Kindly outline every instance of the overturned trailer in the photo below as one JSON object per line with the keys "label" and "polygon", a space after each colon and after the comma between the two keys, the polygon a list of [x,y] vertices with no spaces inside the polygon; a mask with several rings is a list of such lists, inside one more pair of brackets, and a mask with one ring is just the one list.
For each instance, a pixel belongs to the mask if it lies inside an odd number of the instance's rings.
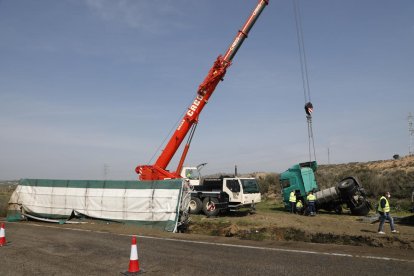
{"label": "overturned trailer", "polygon": [[156,181],[110,181],[88,180],[61,180],[39,179],[22,179],[10,199],[7,217],[8,221],[17,221],[28,218],[44,220],[56,220],[62,223],[74,217],[83,217],[127,223],[162,229],[166,231],[176,232],[188,222],[188,204],[190,200],[190,194],[182,179],[176,179]]}

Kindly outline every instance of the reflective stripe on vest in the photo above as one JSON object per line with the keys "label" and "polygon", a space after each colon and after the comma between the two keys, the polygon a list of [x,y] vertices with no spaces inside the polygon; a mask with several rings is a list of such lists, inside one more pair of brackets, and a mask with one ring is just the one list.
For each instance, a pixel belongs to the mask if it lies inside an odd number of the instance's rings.
{"label": "reflective stripe on vest", "polygon": [[311,202],[313,202],[317,199],[316,198],[313,194],[311,194],[307,196],[307,200]]}
{"label": "reflective stripe on vest", "polygon": [[[384,196],[382,196],[379,201],[378,206],[378,211],[381,212],[385,213],[390,212],[390,206],[388,201],[386,197]],[[385,199],[386,203],[384,209],[381,207],[381,200],[384,199]]]}
{"label": "reflective stripe on vest", "polygon": [[292,202],[296,202],[296,196],[294,192],[292,191],[290,194],[289,201]]}

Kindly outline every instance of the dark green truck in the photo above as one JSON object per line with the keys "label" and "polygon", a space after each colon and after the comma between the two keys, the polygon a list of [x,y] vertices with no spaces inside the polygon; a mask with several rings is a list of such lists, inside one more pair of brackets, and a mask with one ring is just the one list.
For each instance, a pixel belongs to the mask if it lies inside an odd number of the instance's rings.
{"label": "dark green truck", "polygon": [[313,192],[316,198],[316,208],[328,211],[334,211],[337,213],[342,213],[342,209],[345,204],[348,207],[353,215],[364,216],[368,214],[371,207],[371,205],[367,199],[365,191],[359,181],[354,177],[348,177],[342,180],[334,186],[320,191],[314,174],[317,169],[317,162],[315,161],[296,164],[280,175],[280,181],[284,205],[287,210],[290,210],[289,197],[291,190],[295,192],[297,200],[302,200],[306,207],[306,200],[307,194],[311,191]]}

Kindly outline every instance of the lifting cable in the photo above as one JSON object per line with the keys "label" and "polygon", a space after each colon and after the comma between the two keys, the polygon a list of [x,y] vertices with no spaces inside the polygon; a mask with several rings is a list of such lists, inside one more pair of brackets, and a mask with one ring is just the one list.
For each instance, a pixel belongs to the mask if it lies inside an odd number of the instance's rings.
{"label": "lifting cable", "polygon": [[309,80],[306,55],[303,35],[302,22],[300,13],[298,0],[293,0],[296,30],[298,44],[300,64],[301,66],[301,72],[305,106],[304,106],[306,114],[308,129],[308,140],[309,158],[309,162],[313,161],[312,160],[312,156],[311,145],[313,149],[313,157],[316,162],[316,155],[312,125],[312,118],[313,106],[311,102],[311,98]]}
{"label": "lifting cable", "polygon": [[[152,163],[152,162],[157,154],[161,151],[161,148],[165,145],[168,138],[170,138],[173,132],[177,128],[180,121],[181,121],[188,109],[187,109],[179,115],[176,122],[175,123],[171,128],[168,133],[169,134],[166,134],[163,140],[155,151],[151,158],[150,159],[147,163],[148,164]],[[190,106],[194,99],[192,96],[191,100],[187,106]],[[193,136],[195,129],[195,127],[194,126],[194,130],[190,131],[192,132],[191,137]],[[189,143],[191,143],[192,137],[189,141]],[[198,123],[198,120],[197,121]]]}

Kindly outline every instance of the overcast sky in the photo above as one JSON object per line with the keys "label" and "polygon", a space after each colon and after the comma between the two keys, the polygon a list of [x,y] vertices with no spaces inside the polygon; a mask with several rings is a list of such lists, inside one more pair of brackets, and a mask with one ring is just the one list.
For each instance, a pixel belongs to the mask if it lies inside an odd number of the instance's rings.
{"label": "overcast sky", "polygon": [[[154,163],[158,155],[157,151],[195,96],[197,89],[218,55],[223,54],[256,4],[257,0],[84,0],[0,0],[0,179],[38,178],[87,179],[137,179],[134,170],[137,165]],[[408,155],[409,137],[407,115],[414,110],[414,0],[314,0],[300,2],[312,101],[314,105],[313,124],[317,162],[326,165],[330,148],[330,163],[340,163],[390,159],[395,154]],[[292,0],[271,0],[234,59],[224,81],[220,83],[202,114],[186,163],[193,166],[207,161],[204,173],[231,172],[237,163],[239,172],[282,172],[293,164],[309,160],[307,125],[303,108],[304,100]],[[176,169],[175,158],[169,168]]]}

